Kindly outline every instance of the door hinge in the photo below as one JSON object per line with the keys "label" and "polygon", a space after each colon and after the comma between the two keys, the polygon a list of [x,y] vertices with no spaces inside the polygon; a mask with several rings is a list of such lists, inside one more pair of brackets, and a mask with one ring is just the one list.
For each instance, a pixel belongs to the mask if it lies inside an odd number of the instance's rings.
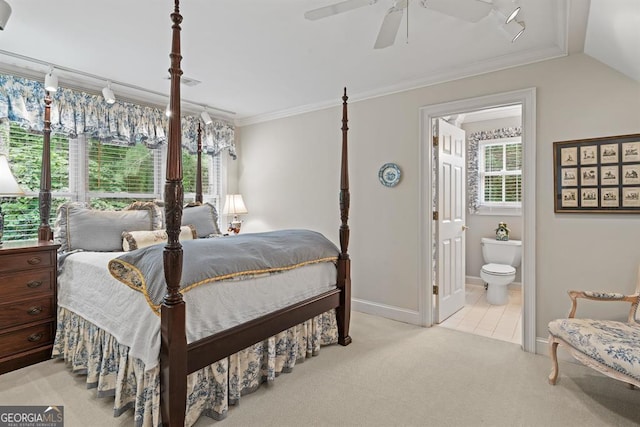
{"label": "door hinge", "polygon": [[433,288],[433,293],[434,295],[438,295],[439,293],[439,287],[438,285],[434,285]]}
{"label": "door hinge", "polygon": [[436,220],[437,222],[438,218],[438,211],[434,211],[433,214],[433,220]]}
{"label": "door hinge", "polygon": [[437,147],[438,145],[438,136],[433,136],[433,146]]}

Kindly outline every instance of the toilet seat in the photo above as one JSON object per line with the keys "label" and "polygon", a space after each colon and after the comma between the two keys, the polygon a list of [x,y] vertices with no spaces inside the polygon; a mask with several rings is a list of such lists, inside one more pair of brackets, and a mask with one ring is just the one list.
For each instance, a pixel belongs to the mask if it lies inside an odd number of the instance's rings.
{"label": "toilet seat", "polygon": [[487,274],[495,276],[507,276],[512,275],[516,273],[516,269],[510,265],[490,263],[491,264],[486,264],[482,267],[481,271]]}

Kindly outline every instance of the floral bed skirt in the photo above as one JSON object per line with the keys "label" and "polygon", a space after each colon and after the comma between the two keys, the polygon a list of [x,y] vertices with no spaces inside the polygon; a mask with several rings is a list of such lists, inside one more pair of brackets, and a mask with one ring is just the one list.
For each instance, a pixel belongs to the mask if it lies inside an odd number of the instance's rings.
{"label": "floral bed skirt", "polygon": [[[185,426],[192,426],[202,414],[218,420],[226,417],[229,405],[237,404],[242,395],[255,391],[261,383],[273,381],[278,374],[291,371],[297,362],[317,354],[321,345],[337,343],[338,334],[334,309],[330,310],[224,359],[214,363],[189,375],[187,379],[187,409]],[[58,311],[57,331],[53,351],[53,358],[63,358],[74,373],[86,374],[88,388],[97,388],[97,396],[114,396],[114,416],[118,416],[133,407],[136,426],[160,426],[160,387],[159,366],[146,370],[144,364],[137,358],[128,356],[129,348],[118,343],[115,338],[82,317],[59,306]]]}

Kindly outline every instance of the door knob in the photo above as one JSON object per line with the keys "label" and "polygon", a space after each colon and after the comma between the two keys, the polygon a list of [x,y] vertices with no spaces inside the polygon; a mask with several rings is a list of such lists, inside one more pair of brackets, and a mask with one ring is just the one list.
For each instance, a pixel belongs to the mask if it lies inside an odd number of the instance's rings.
{"label": "door knob", "polygon": [[462,225],[462,231],[467,231],[465,230],[469,229],[469,227],[465,225]]}

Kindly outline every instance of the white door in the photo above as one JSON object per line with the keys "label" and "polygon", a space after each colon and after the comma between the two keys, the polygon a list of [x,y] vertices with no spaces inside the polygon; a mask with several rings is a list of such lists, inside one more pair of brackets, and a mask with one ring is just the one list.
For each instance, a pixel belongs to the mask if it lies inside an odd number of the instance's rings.
{"label": "white door", "polygon": [[456,127],[442,119],[438,119],[434,133],[437,137],[436,159],[437,171],[437,210],[436,231],[437,241],[436,258],[437,262],[435,275],[437,291],[434,323],[440,323],[463,307],[465,303],[465,213],[466,209],[465,192],[465,131]]}

